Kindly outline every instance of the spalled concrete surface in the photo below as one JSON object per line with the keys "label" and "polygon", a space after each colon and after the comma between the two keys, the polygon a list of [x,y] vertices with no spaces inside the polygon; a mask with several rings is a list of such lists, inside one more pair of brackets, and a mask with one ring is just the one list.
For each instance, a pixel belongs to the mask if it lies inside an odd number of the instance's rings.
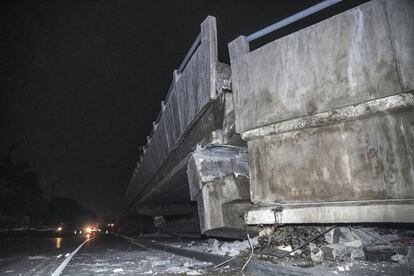
{"label": "spalled concrete surface", "polygon": [[373,116],[381,116],[385,114],[401,112],[407,110],[414,109],[414,93],[403,93],[383,98],[375,99],[370,101],[355,105],[348,106],[325,112],[320,113],[313,115],[309,115],[256,128],[242,133],[242,138],[246,140],[252,140],[271,135],[275,135],[292,131],[308,128],[312,128],[356,120]]}
{"label": "spalled concrete surface", "polygon": [[[248,178],[242,176],[236,177],[233,175],[229,175],[223,178],[214,180],[205,184],[198,196],[197,203],[199,213],[201,233],[205,235],[212,236],[232,238],[240,238],[245,236],[245,231],[243,227],[244,222],[243,215],[246,210],[250,207],[249,194],[249,185]],[[228,212],[225,210],[232,207],[235,203],[237,208],[233,208]]]}
{"label": "spalled concrete surface", "polygon": [[233,146],[209,144],[205,147],[198,147],[192,154],[188,165],[187,174],[189,178],[190,192],[192,200],[195,199],[205,183],[224,177],[230,174],[248,176],[248,160],[247,149]]}
{"label": "spalled concrete surface", "polygon": [[205,148],[199,147],[192,155],[188,164],[188,176],[190,193],[192,201],[197,201],[201,232],[205,235],[238,238],[245,234],[243,230],[243,214],[250,206],[250,194],[248,172],[248,157],[245,149],[239,147],[223,145],[207,145]]}

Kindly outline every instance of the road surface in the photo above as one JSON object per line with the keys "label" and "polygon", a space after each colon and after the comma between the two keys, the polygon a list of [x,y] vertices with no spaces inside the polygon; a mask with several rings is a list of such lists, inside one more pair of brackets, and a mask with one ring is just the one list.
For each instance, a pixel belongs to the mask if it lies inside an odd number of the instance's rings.
{"label": "road surface", "polygon": [[0,275],[124,275],[152,275],[156,274],[163,275],[175,275],[180,274],[199,275],[202,271],[205,275],[205,270],[209,263],[201,262],[160,251],[149,250],[112,235],[103,235],[90,239],[74,236],[45,238],[25,238],[5,240],[0,241]]}

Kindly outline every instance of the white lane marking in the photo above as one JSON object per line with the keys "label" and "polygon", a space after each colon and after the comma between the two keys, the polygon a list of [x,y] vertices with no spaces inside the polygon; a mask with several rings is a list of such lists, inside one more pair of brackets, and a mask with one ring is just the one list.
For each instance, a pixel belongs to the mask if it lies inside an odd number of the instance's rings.
{"label": "white lane marking", "polygon": [[64,269],[67,265],[71,259],[80,249],[84,244],[94,238],[90,238],[90,239],[85,240],[82,244],[77,247],[73,252],[66,257],[66,258],[52,274],[52,276],[58,276],[62,273]]}

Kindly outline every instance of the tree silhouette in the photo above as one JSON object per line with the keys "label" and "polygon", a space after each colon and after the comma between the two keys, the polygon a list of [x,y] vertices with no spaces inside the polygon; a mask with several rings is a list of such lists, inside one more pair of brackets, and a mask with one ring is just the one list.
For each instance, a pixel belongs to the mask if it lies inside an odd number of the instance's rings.
{"label": "tree silhouette", "polygon": [[7,154],[0,165],[0,213],[3,220],[22,221],[23,218],[30,218],[32,224],[34,222],[40,223],[42,219],[46,217],[47,207],[47,202],[42,196],[42,191],[39,187],[39,175],[35,171],[31,170],[29,161],[25,160],[18,162],[14,162],[12,156],[13,151],[19,146],[26,142],[26,140],[22,140],[10,146]]}

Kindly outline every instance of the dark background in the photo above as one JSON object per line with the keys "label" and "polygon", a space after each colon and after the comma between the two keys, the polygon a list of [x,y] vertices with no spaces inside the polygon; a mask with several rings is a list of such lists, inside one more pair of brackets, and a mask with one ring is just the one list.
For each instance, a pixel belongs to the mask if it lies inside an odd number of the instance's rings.
{"label": "dark background", "polygon": [[[314,0],[304,1],[238,1],[234,0],[198,1],[134,1],[130,0],[104,1],[80,1],[3,1],[0,5],[1,34],[0,39],[0,77],[1,131],[0,156],[4,156],[9,146],[25,138],[29,142],[18,147],[12,157],[16,160],[28,159],[32,168],[40,173],[40,182],[46,198],[50,195],[52,183],[59,179],[63,179],[56,187],[55,195],[74,198],[83,206],[94,210],[100,215],[107,215],[116,209],[134,169],[138,156],[138,147],[144,144],[170,84],[173,70],[177,68],[200,30],[200,24],[208,14],[217,17],[219,52],[219,60],[228,63],[227,44],[240,35],[246,35],[319,2]],[[347,1],[333,8],[304,20],[256,42],[252,48],[364,1]]]}

